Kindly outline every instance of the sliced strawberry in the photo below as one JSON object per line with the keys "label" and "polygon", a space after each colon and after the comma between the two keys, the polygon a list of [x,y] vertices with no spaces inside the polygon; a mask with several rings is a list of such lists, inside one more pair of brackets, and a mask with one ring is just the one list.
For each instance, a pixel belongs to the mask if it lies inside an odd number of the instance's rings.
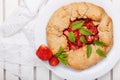
{"label": "sliced strawberry", "polygon": [[59,63],[59,61],[57,57],[55,56],[54,56],[49,60],[49,64],[52,66],[57,66]]}
{"label": "sliced strawberry", "polygon": [[38,57],[39,58],[42,60],[46,60],[45,61],[50,59],[52,56],[52,52],[47,46],[41,45],[36,52],[36,54]]}
{"label": "sliced strawberry", "polygon": [[79,48],[78,46],[72,44],[70,47],[71,50],[75,50]]}
{"label": "sliced strawberry", "polygon": [[76,44],[78,47],[82,47],[83,45],[83,44],[79,39],[78,41],[77,39]]}
{"label": "sliced strawberry", "polygon": [[70,42],[68,42],[69,49],[71,50],[75,50],[79,48],[77,45]]}
{"label": "sliced strawberry", "polygon": [[73,31],[75,35],[76,40],[77,39],[79,39],[81,35],[82,34],[78,31],[80,30],[75,30]]}
{"label": "sliced strawberry", "polygon": [[96,26],[92,26],[90,29],[94,35],[98,33],[97,27]]}
{"label": "sliced strawberry", "polygon": [[67,29],[63,31],[63,34],[67,37],[69,32]]}
{"label": "sliced strawberry", "polygon": [[98,40],[99,38],[98,34],[97,36],[96,34],[94,37],[94,40]]}
{"label": "sliced strawberry", "polygon": [[95,25],[91,22],[93,21],[86,21],[84,25],[85,26],[89,29],[91,25],[92,26]]}
{"label": "sliced strawberry", "polygon": [[90,18],[86,18],[85,21],[85,23],[88,23],[92,21]]}
{"label": "sliced strawberry", "polygon": [[73,30],[70,28],[67,29],[69,33],[70,32]]}
{"label": "sliced strawberry", "polygon": [[94,26],[93,22],[91,21],[87,22],[89,21],[85,22],[84,26],[88,28],[89,29],[93,26]]}
{"label": "sliced strawberry", "polygon": [[87,22],[83,25],[86,27],[88,27],[86,28],[92,31],[92,33],[97,34],[98,33],[97,26],[94,25],[92,21],[88,22]]}
{"label": "sliced strawberry", "polygon": [[86,38],[89,43],[92,43],[94,40],[94,36],[87,36]]}

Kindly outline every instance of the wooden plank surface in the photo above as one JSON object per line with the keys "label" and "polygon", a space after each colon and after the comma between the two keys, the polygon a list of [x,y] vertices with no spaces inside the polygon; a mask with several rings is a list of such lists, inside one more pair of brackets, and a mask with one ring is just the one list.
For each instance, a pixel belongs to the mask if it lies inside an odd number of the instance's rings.
{"label": "wooden plank surface", "polygon": [[19,75],[19,65],[17,64],[12,63],[8,62],[5,62],[5,67],[8,73]]}
{"label": "wooden plank surface", "polygon": [[34,74],[33,67],[27,66],[21,66],[20,69],[20,74],[22,78],[22,80],[34,80],[34,76],[33,78]]}
{"label": "wooden plank surface", "polygon": [[18,77],[17,77],[12,74],[8,72],[7,71],[6,78],[5,80],[18,80]]}
{"label": "wooden plank surface", "polygon": [[57,76],[57,75],[52,72],[52,76],[51,79],[54,80],[64,80],[64,79]]}
{"label": "wooden plank surface", "polygon": [[112,74],[111,76],[111,70],[110,72],[98,79],[96,80],[112,80],[112,76],[111,78]]}
{"label": "wooden plank surface", "polygon": [[0,67],[0,80],[3,80],[3,75],[4,77],[3,71],[2,67],[1,69]]}
{"label": "wooden plank surface", "polygon": [[3,80],[4,78],[4,72],[3,67],[4,63],[0,61],[0,67],[1,65],[0,70],[0,80]]}
{"label": "wooden plank surface", "polygon": [[37,67],[36,72],[36,80],[42,80],[40,79],[45,80],[52,80],[50,79],[49,78],[49,70],[44,67]]}

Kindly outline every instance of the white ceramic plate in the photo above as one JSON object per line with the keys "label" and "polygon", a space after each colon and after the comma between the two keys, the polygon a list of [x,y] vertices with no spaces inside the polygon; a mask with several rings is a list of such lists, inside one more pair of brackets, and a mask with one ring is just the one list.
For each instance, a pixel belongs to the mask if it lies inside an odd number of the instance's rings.
{"label": "white ceramic plate", "polygon": [[112,69],[115,64],[116,64],[120,57],[120,45],[119,47],[120,41],[120,21],[119,23],[120,19],[118,17],[118,12],[116,12],[115,8],[110,1],[106,0],[53,0],[49,1],[47,5],[42,9],[40,13],[36,23],[40,25],[36,27],[35,35],[36,43],[36,47],[37,47],[42,44],[47,44],[46,41],[46,31],[45,29],[48,22],[51,16],[55,11],[56,10],[62,6],[73,2],[79,2],[84,1],[93,3],[100,6],[104,8],[106,12],[110,15],[113,21],[114,40],[114,44],[113,47],[107,56],[108,57],[104,59],[97,64],[92,67],[89,68],[81,71],[74,70],[68,67],[62,65],[56,66],[58,67],[54,67],[48,66],[50,65],[46,62],[44,62],[42,63],[46,65],[45,66],[51,70],[56,74],[61,77],[65,79],[72,80],[90,80],[100,77],[105,74]]}

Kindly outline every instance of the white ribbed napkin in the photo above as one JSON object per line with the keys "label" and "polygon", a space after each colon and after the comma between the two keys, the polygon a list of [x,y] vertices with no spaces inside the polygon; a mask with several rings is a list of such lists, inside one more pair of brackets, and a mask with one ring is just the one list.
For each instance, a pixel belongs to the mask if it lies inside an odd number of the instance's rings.
{"label": "white ribbed napkin", "polygon": [[[19,53],[21,53],[22,55],[22,53],[26,54],[25,58],[27,55],[30,56],[26,53],[23,51],[28,50],[28,52],[30,54],[29,51],[30,52],[34,53],[35,46],[34,45],[34,32],[35,22],[33,21],[36,17],[39,12],[39,11],[44,4],[48,1],[46,0],[35,0],[37,1],[29,0],[24,0],[24,5],[18,7],[13,13],[7,20],[5,20],[4,24],[0,26],[0,34],[1,36],[1,32],[3,32],[2,35],[6,37],[2,37],[0,36],[0,46],[1,44],[0,49],[1,53],[0,54],[0,58],[6,59],[13,62],[14,61],[19,61],[17,60],[13,60],[13,61],[12,60],[12,57],[11,60],[9,60],[7,59],[10,59],[10,56],[18,56],[14,59],[18,59],[16,58],[19,57]],[[16,54],[16,55],[13,54],[17,53]],[[32,55],[29,55],[31,56],[32,58]],[[25,56],[21,57],[22,58]],[[20,62],[16,62],[18,63]],[[25,46],[27,47],[24,47]]]}
{"label": "white ribbed napkin", "polygon": [[45,2],[46,4],[48,0],[35,0],[37,1],[31,0],[24,0],[23,3],[24,1],[24,5],[18,7],[8,19],[6,20],[5,21],[3,25],[1,25],[3,34],[3,36],[7,36],[5,37],[11,36],[15,34],[20,31],[21,31],[21,28],[22,30],[25,25],[26,27],[26,23],[27,24],[36,17],[39,12],[39,11],[44,4],[45,6]]}
{"label": "white ribbed napkin", "polygon": [[[11,73],[18,76],[22,78],[22,80],[27,80],[27,77],[30,75],[26,76],[22,75],[22,76],[18,74],[18,69],[14,69],[11,67],[6,67],[8,66],[4,65],[8,63],[13,65],[19,64],[27,66],[41,66],[37,59],[35,55],[34,36],[34,27],[36,26],[34,20],[37,16],[37,13],[38,15],[40,9],[44,6],[47,1],[48,0],[24,0],[24,3],[21,7],[20,5],[6,21],[5,19],[4,25],[3,23],[0,27],[0,65],[1,63],[0,67],[5,69]],[[2,37],[2,35],[4,36],[6,37]]]}

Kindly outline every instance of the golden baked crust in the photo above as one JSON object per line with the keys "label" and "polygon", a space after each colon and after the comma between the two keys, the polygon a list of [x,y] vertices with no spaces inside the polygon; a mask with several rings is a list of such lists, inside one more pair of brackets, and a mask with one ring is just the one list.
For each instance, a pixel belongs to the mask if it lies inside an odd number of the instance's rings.
{"label": "golden baked crust", "polygon": [[[48,45],[54,54],[56,54],[61,45],[65,52],[66,50],[68,54],[67,60],[68,60],[69,67],[70,66],[75,69],[79,69],[79,70],[87,68],[95,64],[102,59],[101,58],[97,53],[96,55],[96,50],[98,47],[102,50],[107,54],[110,50],[113,44],[113,36],[112,21],[110,17],[107,14],[102,8],[91,3],[83,2],[79,2],[81,3],[72,3],[68,5],[64,6],[60,8],[54,13],[49,21],[46,29],[47,35],[47,39]],[[90,58],[87,58],[86,50],[86,46],[83,46],[83,47],[76,50],[75,51],[71,50],[69,52],[69,49],[67,45],[67,40],[65,36],[63,34],[63,30],[67,28],[68,28],[69,24],[70,24],[70,20],[75,20],[77,18],[89,18],[93,20],[95,25],[96,23],[98,26],[98,30],[99,40],[105,43],[107,45],[103,47],[92,45],[91,43],[92,49],[92,54]]]}

